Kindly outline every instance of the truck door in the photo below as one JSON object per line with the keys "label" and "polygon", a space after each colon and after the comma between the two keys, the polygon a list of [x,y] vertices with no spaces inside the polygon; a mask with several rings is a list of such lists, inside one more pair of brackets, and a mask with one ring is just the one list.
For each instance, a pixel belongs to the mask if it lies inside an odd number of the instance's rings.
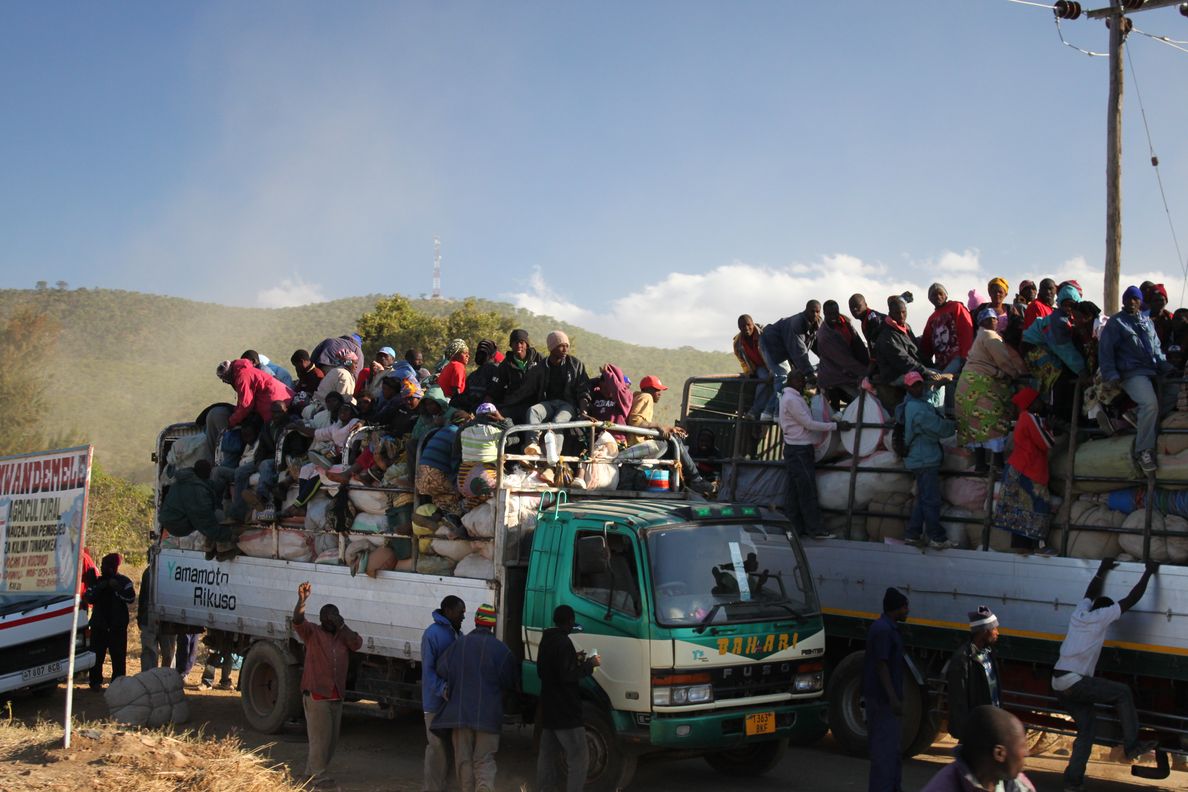
{"label": "truck door", "polygon": [[558,587],[558,600],[572,605],[582,631],[571,634],[574,646],[589,653],[596,650],[601,658],[601,666],[595,671],[594,679],[609,698],[611,707],[616,710],[646,712],[650,710],[650,634],[646,596],[642,573],[642,558],[635,536],[625,533],[598,528],[580,529],[573,534],[572,546],[562,555],[569,555],[568,574],[561,574]]}

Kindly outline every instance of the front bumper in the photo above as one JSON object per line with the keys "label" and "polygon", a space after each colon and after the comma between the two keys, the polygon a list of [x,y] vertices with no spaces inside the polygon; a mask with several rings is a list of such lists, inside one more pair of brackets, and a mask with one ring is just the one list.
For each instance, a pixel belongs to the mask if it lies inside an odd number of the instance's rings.
{"label": "front bumper", "polygon": [[[820,733],[827,723],[827,703],[822,699],[767,707],[755,706],[726,711],[688,712],[677,715],[652,718],[650,725],[650,743],[657,747],[675,749],[727,749],[752,742],[813,736]],[[745,721],[748,713],[775,712],[776,728],[774,733],[748,737],[745,733]]]}

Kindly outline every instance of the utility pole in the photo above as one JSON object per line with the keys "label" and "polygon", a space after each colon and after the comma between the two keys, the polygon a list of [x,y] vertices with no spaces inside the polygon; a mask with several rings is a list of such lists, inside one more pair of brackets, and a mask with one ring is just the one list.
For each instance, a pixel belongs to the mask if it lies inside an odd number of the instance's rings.
{"label": "utility pole", "polygon": [[[1181,4],[1182,0],[1110,0],[1110,6],[1084,12],[1086,17],[1093,19],[1104,19],[1109,28],[1109,90],[1107,114],[1106,215],[1106,245],[1104,267],[1103,311],[1108,315],[1117,312],[1120,306],[1120,291],[1122,224],[1121,172],[1122,166],[1122,101],[1124,78],[1123,50],[1126,36],[1132,26],[1128,14]],[[1057,19],[1077,19],[1082,13],[1081,3],[1058,0],[1053,9]]]}

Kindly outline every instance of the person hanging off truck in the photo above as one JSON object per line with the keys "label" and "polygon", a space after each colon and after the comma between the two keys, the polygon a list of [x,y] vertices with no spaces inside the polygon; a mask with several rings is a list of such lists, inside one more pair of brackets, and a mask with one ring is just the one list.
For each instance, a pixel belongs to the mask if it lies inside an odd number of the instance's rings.
{"label": "person hanging off truck", "polygon": [[1128,594],[1117,602],[1102,594],[1105,576],[1117,564],[1111,557],[1102,561],[1073,613],[1053,671],[1052,686],[1058,701],[1075,720],[1077,732],[1064,778],[1066,792],[1081,792],[1084,788],[1085,769],[1094,743],[1097,704],[1109,704],[1115,708],[1122,732],[1123,748],[1127,760],[1131,761],[1156,747],[1156,741],[1140,741],[1138,737],[1137,714],[1131,690],[1125,684],[1094,675],[1109,626],[1140,601],[1145,594],[1150,578],[1158,571],[1158,563],[1148,562],[1139,580]]}

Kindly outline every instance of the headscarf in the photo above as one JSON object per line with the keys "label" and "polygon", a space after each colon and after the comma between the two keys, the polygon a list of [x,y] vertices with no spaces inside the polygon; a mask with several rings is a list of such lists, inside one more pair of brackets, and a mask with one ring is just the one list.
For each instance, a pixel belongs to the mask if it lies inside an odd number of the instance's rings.
{"label": "headscarf", "polygon": [[977,310],[979,306],[990,302],[989,297],[975,289],[971,289],[968,293],[967,308],[971,313]]}
{"label": "headscarf", "polygon": [[1128,299],[1137,299],[1141,302],[1144,302],[1143,296],[1141,291],[1137,286],[1131,285],[1126,288],[1122,295],[1123,303]]}
{"label": "headscarf", "polygon": [[475,412],[475,417],[491,414],[497,412],[497,408],[493,403],[487,402],[483,402],[476,407]]}
{"label": "headscarf", "polygon": [[994,319],[997,323],[998,317],[997,312],[991,307],[985,307],[977,314],[977,324],[979,325],[987,319]]}
{"label": "headscarf", "polygon": [[993,277],[988,283],[988,292],[991,287],[996,286],[1000,287],[1004,295],[1004,301],[1006,295],[1009,294],[1009,284],[1003,277]]}
{"label": "headscarf", "polygon": [[1168,300],[1168,294],[1165,285],[1160,283],[1161,284],[1155,284],[1152,289],[1152,292],[1160,294],[1163,298],[1166,303]]}
{"label": "headscarf", "polygon": [[1029,288],[1029,287],[1038,291],[1038,288],[1035,282],[1031,280],[1023,280],[1019,285],[1019,289],[1020,295]]}
{"label": "headscarf", "polygon": [[1066,281],[1059,286],[1057,293],[1057,299],[1056,303],[1059,307],[1065,300],[1070,300],[1074,302],[1081,302],[1082,292],[1078,284],[1073,281]]}
{"label": "headscarf", "polygon": [[424,398],[425,392],[418,381],[414,379],[406,379],[401,382],[400,389],[400,398],[406,401],[413,398],[420,399]]}
{"label": "headscarf", "polygon": [[463,339],[455,338],[449,342],[445,349],[444,355],[448,360],[452,360],[455,356],[464,351],[468,350],[468,347],[466,343]]}

